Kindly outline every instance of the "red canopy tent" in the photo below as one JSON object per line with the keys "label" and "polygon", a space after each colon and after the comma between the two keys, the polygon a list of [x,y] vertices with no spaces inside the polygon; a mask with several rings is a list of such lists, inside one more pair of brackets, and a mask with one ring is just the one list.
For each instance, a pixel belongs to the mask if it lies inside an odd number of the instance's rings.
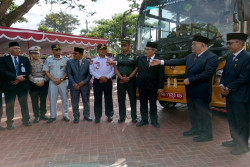
{"label": "red canopy tent", "polygon": [[8,43],[12,41],[16,41],[20,43],[21,51],[24,53],[28,53],[28,48],[32,46],[40,46],[41,48],[41,53],[44,54],[51,54],[51,45],[56,43],[60,45],[63,53],[68,53],[72,52],[74,47],[81,47],[85,49],[87,51],[90,49],[95,49],[98,44],[102,43],[107,44],[107,40],[106,39],[98,38],[86,37],[82,36],[65,34],[52,32],[45,32],[36,30],[22,29],[18,28],[2,27],[0,25],[0,53],[3,54],[8,53]]}

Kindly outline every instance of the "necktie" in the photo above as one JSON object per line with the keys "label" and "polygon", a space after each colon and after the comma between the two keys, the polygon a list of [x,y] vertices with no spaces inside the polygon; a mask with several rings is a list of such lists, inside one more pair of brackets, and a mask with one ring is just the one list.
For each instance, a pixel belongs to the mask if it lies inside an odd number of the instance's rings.
{"label": "necktie", "polygon": [[76,60],[77,64],[77,68],[79,72],[80,69],[80,61],[78,60]]}
{"label": "necktie", "polygon": [[198,55],[196,55],[194,59],[194,61],[196,61],[198,57]]}
{"label": "necktie", "polygon": [[231,62],[233,62],[235,57],[235,56],[236,55],[232,54]]}
{"label": "necktie", "polygon": [[17,57],[14,57],[15,63],[16,74],[18,77],[20,73],[19,70],[17,59]]}

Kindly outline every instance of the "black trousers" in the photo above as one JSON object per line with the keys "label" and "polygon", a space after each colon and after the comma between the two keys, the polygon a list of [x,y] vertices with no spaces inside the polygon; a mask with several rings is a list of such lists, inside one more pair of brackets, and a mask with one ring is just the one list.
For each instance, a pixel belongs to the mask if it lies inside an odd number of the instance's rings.
{"label": "black trousers", "polygon": [[[38,117],[46,114],[47,110],[46,109],[46,101],[48,93],[48,86],[49,82],[45,82],[43,86],[42,87],[38,87],[38,86],[31,82],[30,83],[31,87],[30,88],[30,92],[29,92],[31,97],[32,107],[34,115],[34,117]],[[40,108],[39,105],[39,101],[40,103]]]}
{"label": "black trousers", "polygon": [[148,122],[148,103],[149,101],[150,108],[149,112],[150,114],[150,118],[151,122],[156,122],[158,121],[157,108],[157,103],[156,105],[157,99],[157,89],[150,87],[142,86],[144,87],[139,87],[140,106],[140,110],[141,116],[142,121],[147,122]]}
{"label": "black trousers", "polygon": [[5,90],[4,92],[5,96],[6,108],[7,124],[11,123],[13,122],[14,114],[14,105],[16,97],[17,95],[19,103],[21,108],[22,118],[22,122],[26,122],[30,119],[28,107],[27,103],[28,89],[22,89],[17,87],[10,90]]}
{"label": "black trousers", "polygon": [[104,92],[105,106],[105,115],[108,117],[112,117],[113,115],[113,107],[112,90],[112,80],[110,79],[105,83],[99,83],[99,79],[94,79],[93,87],[94,91],[94,109],[95,117],[96,119],[100,119],[102,115],[102,97]]}
{"label": "black trousers", "polygon": [[117,83],[117,93],[118,97],[119,111],[119,115],[121,119],[125,119],[126,115],[126,103],[125,105],[126,97],[126,92],[128,92],[128,96],[130,101],[131,113],[131,118],[133,119],[137,119],[136,106],[136,79],[135,77],[131,78],[129,82],[120,84],[120,79],[118,76]]}
{"label": "black trousers", "polygon": [[211,99],[212,98],[205,98],[193,97],[187,96],[187,103],[191,125],[193,130],[198,130],[203,134],[208,135],[212,135],[212,113],[210,110],[209,103],[210,105]]}
{"label": "black trousers", "polygon": [[226,103],[227,115],[229,124],[230,132],[232,139],[236,142],[238,146],[242,148],[246,148],[248,147],[249,131],[249,103],[247,102],[236,102],[228,101],[227,99]]}
{"label": "black trousers", "polygon": [[[1,121],[1,120],[3,112],[2,98],[2,94],[3,92],[1,88],[0,89],[0,123]],[[1,86],[1,85],[0,84],[0,86]]]}

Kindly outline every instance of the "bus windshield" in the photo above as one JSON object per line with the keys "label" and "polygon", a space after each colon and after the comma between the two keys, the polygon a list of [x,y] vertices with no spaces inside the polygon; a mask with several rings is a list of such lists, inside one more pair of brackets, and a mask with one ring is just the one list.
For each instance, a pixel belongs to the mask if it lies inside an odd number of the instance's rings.
{"label": "bus windshield", "polygon": [[164,0],[144,0],[141,7],[138,20],[136,44],[136,49],[138,54],[142,53],[145,46],[148,41],[156,41],[159,47],[158,50],[161,54],[176,53],[180,56],[185,56],[192,51],[191,50],[192,39],[193,35],[198,34],[205,36],[211,39],[211,43],[213,47],[226,48],[226,34],[232,32],[233,32],[233,16],[234,0]]}

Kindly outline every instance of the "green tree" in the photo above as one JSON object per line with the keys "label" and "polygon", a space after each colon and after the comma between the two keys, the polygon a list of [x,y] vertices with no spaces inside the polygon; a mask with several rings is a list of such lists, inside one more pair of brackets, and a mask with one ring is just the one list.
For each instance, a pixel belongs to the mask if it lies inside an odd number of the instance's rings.
{"label": "green tree", "polygon": [[45,20],[42,20],[39,25],[39,26],[43,26],[47,28],[51,28],[54,32],[66,33],[67,34],[72,34],[72,31],[77,28],[75,27],[78,25],[80,25],[78,18],[77,20],[73,15],[62,13],[64,12],[61,12],[57,13],[53,13],[46,15]]}
{"label": "green tree", "polygon": [[[88,33],[84,30],[85,29],[81,30],[81,35],[83,35],[89,37],[95,37],[104,38],[108,39],[108,43],[110,51],[115,54],[121,51],[120,47],[121,31],[122,14],[116,14],[112,16],[112,19],[103,19],[96,21],[95,22],[96,26],[90,29],[92,30]],[[133,39],[135,38],[136,26],[138,14],[128,14],[125,19],[125,20],[127,23],[127,37],[131,39]]]}
{"label": "green tree", "polygon": [[[85,7],[81,2],[80,4],[80,0],[35,0],[21,0],[22,4],[18,6],[15,2],[18,0],[0,0],[0,26],[3,26],[10,27],[10,26],[18,21],[20,22],[27,21],[23,16],[36,4],[38,3],[42,3],[51,4],[52,7],[54,3],[55,4],[61,4],[67,6],[67,8],[74,9],[78,8],[80,10],[84,9]],[[95,2],[98,0],[92,0],[91,1]],[[19,1],[18,1],[19,3],[21,2]]]}
{"label": "green tree", "polygon": [[50,29],[44,26],[40,25],[38,28],[38,30],[48,32],[53,32],[53,29]]}

